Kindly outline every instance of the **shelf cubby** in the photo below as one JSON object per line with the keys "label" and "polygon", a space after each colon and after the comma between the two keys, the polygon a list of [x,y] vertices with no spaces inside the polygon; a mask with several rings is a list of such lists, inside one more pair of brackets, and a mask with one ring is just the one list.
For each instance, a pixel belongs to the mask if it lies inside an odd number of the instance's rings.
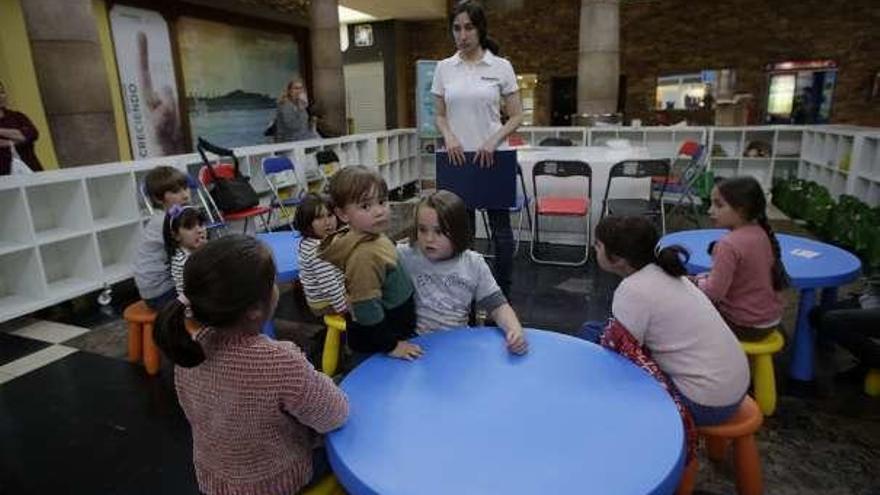
{"label": "shelf cubby", "polygon": [[576,130],[568,131],[564,130],[559,132],[559,138],[565,138],[571,140],[574,144],[574,146],[586,146],[586,135],[584,130]]}
{"label": "shelf cubby", "polygon": [[40,256],[44,270],[48,293],[50,298],[61,298],[79,294],[102,285],[99,281],[101,272],[93,233],[43,245],[39,247]]}
{"label": "shelf cubby", "polygon": [[796,158],[777,158],[773,164],[773,178],[791,179],[796,178],[798,171],[799,160]]}
{"label": "shelf cubby", "polygon": [[772,184],[771,169],[771,160],[768,158],[743,158],[740,163],[739,175],[748,175],[757,179],[765,189],[769,189]]}
{"label": "shelf cubby", "polygon": [[802,139],[805,139],[803,131],[787,131],[781,130],[777,132],[776,144],[772,151],[772,155],[776,158],[792,158],[797,159],[801,152],[802,146]]}
{"label": "shelf cubby", "polygon": [[715,157],[711,159],[710,168],[716,178],[719,177],[729,178],[739,175],[739,158],[721,158]]}
{"label": "shelf cubby", "polygon": [[635,129],[620,129],[618,133],[618,138],[629,140],[632,146],[643,146],[646,139],[645,132],[639,128]]}
{"label": "shelf cubby", "polygon": [[[771,130],[753,130],[751,131],[745,131],[743,145],[743,156],[745,157],[750,145],[762,145],[766,146],[767,153],[765,157],[760,157],[769,159],[772,155],[774,146],[774,137],[775,131]],[[746,157],[748,158],[757,158],[755,157]]]}
{"label": "shelf cubby", "polygon": [[140,228],[138,223],[129,224],[97,232],[97,239],[102,271],[103,280],[108,283],[116,283],[131,276],[131,266],[135,255]]}
{"label": "shelf cubby", "polygon": [[126,223],[137,220],[139,216],[136,192],[133,176],[129,173],[90,178],[86,181],[94,224],[97,230]]}
{"label": "shelf cubby", "polygon": [[80,179],[39,185],[27,188],[26,192],[34,227],[37,243],[48,243],[73,237],[89,231],[91,227],[91,219],[83,183]]}
{"label": "shelf cubby", "polygon": [[26,248],[33,242],[34,237],[23,190],[19,188],[0,190],[0,254],[7,253]]}
{"label": "shelf cubby", "polygon": [[876,180],[880,180],[880,136],[874,137],[865,136],[862,140],[861,151],[857,160],[853,164],[852,169],[858,172],[861,176],[872,178]]}
{"label": "shelf cubby", "polygon": [[677,153],[683,144],[688,141],[692,141],[701,144],[705,143],[703,130],[674,130],[673,133],[672,139],[674,146],[674,153]]}
{"label": "shelf cubby", "polygon": [[609,140],[617,139],[619,133],[615,130],[591,130],[591,146],[605,146]]}
{"label": "shelf cubby", "polygon": [[44,298],[45,290],[37,255],[36,248],[31,247],[27,249],[0,255],[0,321],[5,321],[39,308],[40,301]]}
{"label": "shelf cubby", "polygon": [[[729,158],[740,158],[743,154],[743,138],[742,131],[736,130],[715,130],[713,138],[713,148],[711,152],[712,157]],[[723,149],[723,154],[719,151],[719,155],[715,152]]]}

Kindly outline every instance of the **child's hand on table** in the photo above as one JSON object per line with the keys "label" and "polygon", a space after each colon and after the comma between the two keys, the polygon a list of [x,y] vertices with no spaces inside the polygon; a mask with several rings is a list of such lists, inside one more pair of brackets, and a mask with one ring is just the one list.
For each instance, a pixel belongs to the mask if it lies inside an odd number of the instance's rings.
{"label": "child's hand on table", "polygon": [[523,332],[522,328],[515,328],[505,332],[505,337],[508,351],[512,353],[520,355],[525,354],[528,350],[528,343]]}
{"label": "child's hand on table", "polygon": [[396,347],[387,355],[400,359],[411,361],[420,357],[423,355],[423,351],[419,345],[404,341],[398,341]]}

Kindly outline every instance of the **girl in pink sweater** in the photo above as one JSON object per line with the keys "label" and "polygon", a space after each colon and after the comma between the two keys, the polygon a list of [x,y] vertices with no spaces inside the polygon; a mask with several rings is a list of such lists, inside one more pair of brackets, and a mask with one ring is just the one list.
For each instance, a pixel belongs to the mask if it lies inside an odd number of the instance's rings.
{"label": "girl in pink sweater", "polygon": [[697,284],[713,302],[736,335],[742,341],[756,341],[767,337],[780,323],[783,310],[781,291],[788,286],[788,279],[782,263],[779,244],[768,222],[764,192],[757,180],[749,175],[720,181],[711,192],[711,204],[709,215],[715,225],[731,231],[710,247],[713,261],[711,272],[696,277]]}
{"label": "girl in pink sweater", "polygon": [[[270,251],[257,240],[243,235],[230,235],[210,242],[190,257],[184,268],[184,293],[164,307],[158,316],[156,343],[175,364],[175,383],[179,401],[192,428],[195,472],[200,491],[207,495],[238,495],[258,493],[296,493],[321,474],[312,467],[320,464],[322,450],[315,450],[317,435],[338,428],[348,417],[348,404],[344,393],[326,376],[316,371],[293,343],[270,340],[259,332],[263,324],[273,313],[278,300],[275,278],[276,270]],[[185,329],[185,316],[187,308],[205,329],[193,337]]]}

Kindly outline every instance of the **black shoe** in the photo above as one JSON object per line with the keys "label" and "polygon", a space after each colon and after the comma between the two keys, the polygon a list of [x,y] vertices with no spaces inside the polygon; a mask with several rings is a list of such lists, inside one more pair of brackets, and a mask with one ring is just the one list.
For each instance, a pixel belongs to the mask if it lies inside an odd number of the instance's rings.
{"label": "black shoe", "polygon": [[859,383],[863,382],[868,371],[868,368],[863,365],[859,364],[844,371],[839,372],[834,375],[834,380],[839,382],[850,383]]}

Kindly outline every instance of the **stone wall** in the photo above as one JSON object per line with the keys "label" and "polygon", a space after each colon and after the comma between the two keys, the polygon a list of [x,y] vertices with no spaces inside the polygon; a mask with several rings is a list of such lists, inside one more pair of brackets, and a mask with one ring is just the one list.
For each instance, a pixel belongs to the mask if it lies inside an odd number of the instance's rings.
{"label": "stone wall", "polygon": [[[623,0],[621,4],[621,72],[627,76],[626,110],[629,117],[650,118],[657,76],[661,75],[727,67],[737,70],[737,91],[752,92],[758,99],[758,108],[763,109],[767,82],[765,64],[790,60],[833,59],[840,66],[832,111],[832,122],[880,126],[880,99],[867,100],[874,74],[880,69],[880,3],[876,0],[727,0],[720,2],[693,0]],[[494,0],[488,0],[487,7],[490,36],[496,39],[518,73],[537,73],[539,80],[536,96],[536,125],[548,125],[550,120],[550,78],[576,76],[580,1],[574,0],[524,0],[521,9],[493,8]],[[409,125],[415,125],[415,112],[413,108],[415,61],[419,59],[440,59],[453,54],[454,48],[446,20],[402,23],[409,31],[411,54],[405,72],[409,102]]]}

